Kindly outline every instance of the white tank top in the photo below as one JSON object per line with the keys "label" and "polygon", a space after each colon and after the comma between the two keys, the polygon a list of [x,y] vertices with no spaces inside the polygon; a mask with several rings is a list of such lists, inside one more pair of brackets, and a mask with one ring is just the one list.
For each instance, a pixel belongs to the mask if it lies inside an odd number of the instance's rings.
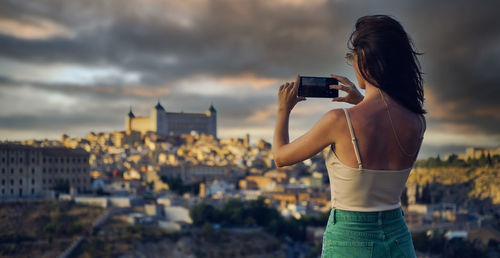
{"label": "white tank top", "polygon": [[[401,206],[400,199],[403,190],[412,167],[400,170],[376,170],[363,168],[356,139],[348,111],[344,109],[350,132],[355,153],[358,163],[358,168],[353,168],[346,165],[340,161],[331,146],[325,160],[330,182],[331,190],[331,199],[332,207],[343,210],[369,212],[370,211],[381,211],[394,209]],[[424,126],[424,122],[420,116],[422,125],[421,138],[423,138]]]}

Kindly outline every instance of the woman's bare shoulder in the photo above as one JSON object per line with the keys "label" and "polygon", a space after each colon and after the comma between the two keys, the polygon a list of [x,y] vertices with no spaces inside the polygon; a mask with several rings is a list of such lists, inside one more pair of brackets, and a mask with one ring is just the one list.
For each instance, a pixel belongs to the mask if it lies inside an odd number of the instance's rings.
{"label": "woman's bare shoulder", "polygon": [[345,118],[345,117],[343,109],[334,109],[330,110],[323,115],[322,119],[326,119],[328,121],[336,124],[341,121],[346,119]]}
{"label": "woman's bare shoulder", "polygon": [[339,135],[339,133],[343,131],[343,129],[346,125],[346,118],[343,109],[332,109],[325,113],[321,119],[319,119],[324,121],[328,126],[329,128],[328,132],[330,140],[331,138],[335,143],[338,139]]}

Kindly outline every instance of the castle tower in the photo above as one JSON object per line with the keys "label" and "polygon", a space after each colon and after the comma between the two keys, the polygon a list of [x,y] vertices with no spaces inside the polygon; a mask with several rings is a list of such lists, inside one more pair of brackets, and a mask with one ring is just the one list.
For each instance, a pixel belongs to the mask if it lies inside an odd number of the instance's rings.
{"label": "castle tower", "polygon": [[128,114],[126,115],[125,120],[125,128],[127,133],[130,133],[132,130],[132,121],[134,117],[135,119],[135,116],[132,111],[132,109],[130,106],[130,110]]}
{"label": "castle tower", "polygon": [[156,132],[158,134],[167,135],[168,131],[167,125],[166,112],[163,106],[161,105],[159,99],[156,105],[152,110],[151,120],[152,126],[152,130]]}
{"label": "castle tower", "polygon": [[244,142],[244,147],[247,148],[250,146],[250,136],[248,133],[245,135]]}
{"label": "castle tower", "polygon": [[217,138],[217,113],[214,107],[212,102],[210,106],[206,111],[205,113],[209,120],[208,127],[208,134],[210,134]]}

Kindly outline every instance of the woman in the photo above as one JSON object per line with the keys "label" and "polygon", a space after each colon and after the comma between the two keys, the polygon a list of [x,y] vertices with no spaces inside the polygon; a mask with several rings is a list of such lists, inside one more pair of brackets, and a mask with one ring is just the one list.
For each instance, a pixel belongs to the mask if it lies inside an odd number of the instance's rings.
{"label": "woman", "polygon": [[328,146],[329,150],[326,161],[331,187],[332,208],[323,239],[322,257],[415,257],[413,243],[401,210],[400,198],[410,171],[419,151],[425,129],[422,80],[419,62],[410,40],[400,23],[387,15],[363,16],[357,21],[349,42],[350,51],[345,57],[352,63],[359,87],[365,90],[365,97],[361,95],[354,84],[343,76],[331,75],[344,85],[333,85],[329,87],[347,92],[345,97],[335,98],[331,101],[341,101],[354,104],[352,108],[330,110],[304,135],[289,143],[288,130],[289,115],[294,106],[305,99],[297,97],[297,81],[284,84],[279,88],[277,121],[274,136],[273,152],[276,165],[280,167],[297,163],[313,156]]}

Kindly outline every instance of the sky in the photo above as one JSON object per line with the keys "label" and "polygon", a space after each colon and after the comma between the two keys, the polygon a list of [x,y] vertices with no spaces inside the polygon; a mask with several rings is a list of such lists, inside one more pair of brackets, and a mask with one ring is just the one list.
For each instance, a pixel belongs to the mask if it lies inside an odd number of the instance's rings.
{"label": "sky", "polygon": [[[357,19],[363,15],[388,14],[400,21],[412,39],[418,51],[424,53],[420,58],[424,77],[425,105],[428,127],[419,157],[423,158],[437,154],[462,153],[467,146],[500,147],[500,36],[499,1],[427,0],[347,1],[301,0],[194,0],[170,1],[148,0],[42,0],[33,1],[0,0],[0,140],[59,139],[64,132],[72,137],[87,135],[89,131],[106,132],[124,129],[124,120],[130,106],[136,115],[148,115],[158,100],[170,112],[204,112],[212,103],[218,112],[218,137],[242,137],[248,132],[253,143],[262,138],[271,142],[275,120],[277,92],[281,83],[292,80],[298,74],[316,76],[343,75],[355,81],[354,71],[343,58],[347,50],[347,41]],[[307,131],[327,110],[350,106],[325,99],[310,99],[297,105],[290,117],[290,135],[292,139]]]}

